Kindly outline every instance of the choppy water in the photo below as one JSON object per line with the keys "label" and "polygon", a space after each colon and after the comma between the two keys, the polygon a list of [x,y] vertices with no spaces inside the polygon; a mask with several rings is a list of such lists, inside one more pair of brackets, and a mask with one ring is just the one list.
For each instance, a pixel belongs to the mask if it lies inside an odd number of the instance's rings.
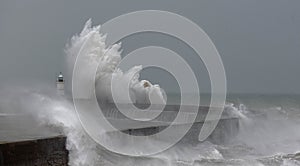
{"label": "choppy water", "polygon": [[[111,158],[109,154],[101,160],[108,162],[105,165],[181,165],[206,165],[210,166],[227,165],[256,165],[260,166],[287,165],[300,165],[300,151],[300,102],[300,96],[294,95],[229,95],[227,101],[235,104],[232,108],[241,113],[240,126],[239,134],[226,144],[217,145],[208,141],[204,142],[199,142],[194,145],[195,142],[185,143],[179,143],[170,149],[154,156],[142,157],[128,157],[117,155]],[[171,96],[173,102],[176,96]]]}
{"label": "choppy water", "polygon": [[[12,104],[11,99],[2,100],[1,105],[1,113],[8,113],[6,108],[13,108],[15,114],[21,113],[31,116],[27,120],[34,119],[27,127],[25,122],[22,126],[23,132],[16,136],[26,136],[26,129],[31,132],[32,122],[41,128],[46,128],[50,135],[52,132],[63,133],[68,137],[68,141],[67,147],[70,151],[70,165],[103,165],[107,166],[114,165],[177,165],[181,166],[192,165],[215,165],[264,165],[268,166],[295,165],[300,165],[300,146],[300,119],[300,97],[295,95],[229,95],[227,101],[236,104],[233,106],[228,105],[227,107],[241,114],[239,135],[231,139],[229,143],[216,145],[208,141],[204,142],[191,142],[179,143],[166,151],[152,156],[136,157],[125,156],[111,152],[98,145],[88,137],[81,127],[75,114],[71,103],[67,100],[59,99],[55,96],[43,95],[38,93],[26,92],[17,97],[13,98],[21,101]],[[5,132],[5,124],[1,124],[1,137]],[[23,115],[21,123],[16,121],[17,126],[26,121]],[[47,132],[44,130],[36,129],[36,134],[40,131]],[[159,143],[155,144],[151,144],[151,146],[159,146]],[[5,119],[5,115],[0,118]]]}

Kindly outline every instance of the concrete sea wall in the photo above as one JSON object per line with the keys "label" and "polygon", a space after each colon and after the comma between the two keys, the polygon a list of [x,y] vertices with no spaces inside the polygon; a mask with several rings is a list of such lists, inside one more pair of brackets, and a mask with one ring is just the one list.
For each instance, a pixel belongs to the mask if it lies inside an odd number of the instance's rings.
{"label": "concrete sea wall", "polygon": [[[64,166],[68,165],[68,152],[66,149],[66,137],[60,136],[53,137],[49,136],[48,138],[42,137],[44,139],[39,139],[33,136],[31,140],[22,140],[16,141],[9,139],[9,142],[0,142],[0,166]],[[179,107],[178,105],[167,105],[162,114],[157,118],[155,122],[142,124],[130,121],[114,107],[112,107],[106,112],[104,114],[110,123],[123,132],[132,135],[152,135],[165,129],[174,119],[177,115]],[[223,111],[223,115],[214,131],[208,139],[210,141],[218,144],[222,144],[227,142],[239,132],[239,119]],[[185,112],[188,115],[194,116],[194,114],[189,114],[190,111],[194,109],[198,109],[198,113],[194,122],[191,128],[186,135],[181,141],[184,142],[198,142],[198,136],[201,129],[208,111],[208,107],[183,106]],[[175,127],[182,127],[187,124],[179,124]],[[16,130],[12,130],[12,132],[17,132]],[[25,137],[22,133],[21,136]],[[153,113],[150,110],[149,113]]]}
{"label": "concrete sea wall", "polygon": [[57,137],[49,138],[34,140],[30,140],[18,142],[0,143],[0,166],[68,166],[68,152],[65,147],[66,143],[66,138],[62,136]]}

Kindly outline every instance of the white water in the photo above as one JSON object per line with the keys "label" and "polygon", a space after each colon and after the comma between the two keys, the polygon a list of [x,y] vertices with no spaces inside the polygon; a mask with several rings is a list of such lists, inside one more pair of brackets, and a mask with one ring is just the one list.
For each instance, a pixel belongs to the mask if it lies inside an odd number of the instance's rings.
{"label": "white water", "polygon": [[[70,157],[69,164],[73,166],[94,165],[103,165],[107,166],[118,165],[211,165],[265,165],[269,166],[278,165],[299,165],[300,156],[296,154],[300,149],[300,136],[299,131],[300,123],[289,118],[300,114],[295,114],[295,108],[291,110],[294,114],[291,115],[291,111],[285,110],[290,114],[282,114],[283,111],[278,109],[278,107],[274,107],[267,109],[251,111],[244,107],[240,109],[231,105],[226,106],[226,111],[240,115],[240,133],[227,144],[216,145],[208,141],[200,143],[191,142],[179,143],[167,151],[152,156],[140,157],[134,157],[119,155],[108,151],[98,145],[85,133],[80,124],[75,113],[71,102],[58,96],[52,95],[45,95],[43,93],[32,91],[14,93],[19,96],[13,100],[20,99],[17,105],[10,103],[0,105],[14,108],[14,114],[18,114],[17,109],[24,114],[31,115],[36,122],[36,125],[45,127],[51,132],[61,133],[67,136],[67,148],[70,152],[69,157]],[[153,146],[160,146],[157,141]]]}
{"label": "white water", "polygon": [[[95,88],[97,96],[101,101],[106,102],[127,102],[126,98],[125,91],[128,91],[127,87],[125,85],[129,84],[129,88],[129,92],[131,100],[135,103],[149,103],[150,99],[149,95],[151,95],[151,99],[156,99],[151,101],[151,103],[160,104],[166,104],[166,99],[164,93],[158,84],[152,85],[150,81],[144,80],[139,81],[139,74],[142,69],[142,66],[134,66],[127,71],[123,72],[118,66],[121,61],[121,50],[120,52],[121,43],[110,46],[107,46],[105,43],[106,36],[101,34],[100,33],[100,26],[92,27],[91,24],[92,24],[91,20],[88,20],[85,25],[81,33],[72,37],[71,42],[66,46],[68,73],[68,79],[73,71],[74,62],[80,51],[84,53],[84,60],[86,60],[86,64],[92,65],[93,64],[99,64],[99,66],[96,75],[96,86]],[[91,80],[87,80],[85,76],[90,71],[84,71],[84,73],[78,73],[84,82],[93,81]],[[116,94],[117,99],[113,100],[111,91],[112,83],[112,76],[113,78],[113,90]],[[68,86],[71,87],[70,81]],[[85,41],[89,38],[88,42]]]}
{"label": "white water", "polygon": [[[67,136],[67,148],[70,152],[69,157],[70,157],[69,164],[73,166],[94,165],[103,165],[107,166],[118,165],[194,165],[263,165],[271,166],[276,165],[300,165],[297,153],[300,149],[300,136],[299,132],[300,124],[295,116],[299,116],[299,109],[294,107],[284,110],[274,107],[266,109],[251,111],[244,107],[239,108],[232,105],[226,106],[226,111],[240,115],[240,130],[239,134],[226,144],[217,145],[209,142],[191,142],[179,143],[170,149],[162,153],[156,155],[143,157],[134,157],[119,155],[108,151],[95,143],[83,130],[78,120],[71,102],[65,99],[55,95],[51,95],[31,90],[19,91],[13,95],[18,97],[8,98],[7,101],[15,101],[15,103],[2,101],[1,106],[1,110],[8,108],[13,108],[15,114],[21,113],[31,115],[36,125],[46,127],[48,132],[62,133]],[[160,146],[159,142],[157,142],[151,146]],[[29,118],[23,121],[28,121],[33,120]],[[21,125],[16,122],[17,125]]]}
{"label": "white water", "polygon": [[[179,143],[170,149],[162,153],[156,155],[143,157],[133,157],[116,154],[108,151],[98,145],[85,133],[80,124],[75,113],[72,102],[66,99],[55,95],[51,95],[47,92],[40,92],[28,90],[22,91],[16,89],[17,93],[5,92],[5,94],[13,94],[14,98],[9,98],[4,94],[0,96],[5,96],[6,100],[1,100],[1,110],[14,110],[14,112],[2,112],[0,113],[30,115],[30,118],[23,119],[24,122],[33,120],[34,124],[43,127],[36,130],[41,133],[46,131],[49,135],[52,134],[62,133],[67,136],[67,149],[70,151],[69,156],[69,165],[75,166],[98,165],[104,166],[121,165],[156,165],[231,165],[266,165],[270,166],[277,165],[300,165],[299,158],[296,154],[300,149],[300,140],[299,123],[300,107],[296,106],[279,107],[275,104],[282,101],[278,100],[271,102],[272,107],[250,110],[248,110],[245,106],[235,107],[229,104],[226,108],[227,111],[240,117],[240,132],[230,143],[222,145],[216,145],[208,141],[204,142]],[[153,85],[148,81],[138,81],[138,73],[133,80],[129,79],[133,75],[141,70],[140,66],[134,67],[125,73],[120,70],[114,72],[121,59],[119,50],[121,45],[116,45],[107,48],[105,44],[105,37],[99,34],[99,27],[91,27],[91,22],[88,21],[82,32],[78,35],[72,38],[71,44],[67,46],[67,58],[69,69],[71,73],[75,57],[82,45],[84,40],[88,37],[93,36],[94,40],[87,45],[87,60],[91,63],[99,63],[101,64],[97,74],[96,90],[99,98],[103,101],[112,101],[111,94],[108,90],[110,86],[110,79],[113,74],[116,74],[120,83],[117,87],[122,89],[122,82],[130,81],[131,98],[135,101],[140,103],[149,102],[148,94],[154,92],[158,97],[158,102],[165,102],[162,92],[158,85]],[[260,99],[253,98],[254,105],[258,107],[257,100],[261,103],[265,103],[266,98]],[[150,145],[153,146],[160,146],[159,141]],[[294,103],[300,102],[299,98],[296,98]],[[148,82],[149,86],[144,86],[144,82]],[[16,120],[15,124],[20,125]],[[27,128],[33,127],[30,124]],[[104,55],[104,51],[109,53]]]}

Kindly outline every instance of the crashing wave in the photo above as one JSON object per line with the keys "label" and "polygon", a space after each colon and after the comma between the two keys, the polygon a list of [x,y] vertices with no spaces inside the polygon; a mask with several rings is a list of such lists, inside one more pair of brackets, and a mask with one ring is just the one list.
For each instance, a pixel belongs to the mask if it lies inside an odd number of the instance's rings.
{"label": "crashing wave", "polygon": [[[121,55],[121,45],[120,43],[109,46],[105,45],[106,35],[100,34],[100,26],[92,27],[92,23],[91,20],[88,20],[85,25],[81,33],[72,37],[71,42],[66,47],[66,51],[68,59],[69,67],[69,72],[73,70],[75,60],[77,56],[80,51],[84,50],[84,59],[88,64],[93,65],[98,65],[98,69],[96,75],[96,80],[95,89],[97,96],[100,101],[107,102],[115,102],[112,97],[112,93],[111,89],[112,83],[112,77],[114,78],[113,81],[113,92],[117,92],[117,102],[127,102],[128,100],[125,95],[124,91],[129,91],[130,97],[133,103],[148,104],[150,103],[150,95],[151,97],[151,103],[156,104],[166,104],[166,98],[163,90],[157,84],[153,85],[150,81],[146,80],[139,80],[139,74],[142,70],[142,66],[135,66],[127,71],[123,72],[118,66],[122,60]],[[85,73],[78,73],[84,78]],[[124,86],[129,84],[129,89]],[[87,39],[89,39],[87,43]]]}

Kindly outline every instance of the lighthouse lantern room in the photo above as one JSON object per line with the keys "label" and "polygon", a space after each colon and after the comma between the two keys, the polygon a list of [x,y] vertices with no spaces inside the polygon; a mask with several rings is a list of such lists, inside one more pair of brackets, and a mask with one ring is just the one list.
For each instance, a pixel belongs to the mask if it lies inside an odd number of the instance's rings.
{"label": "lighthouse lantern room", "polygon": [[57,93],[60,95],[64,95],[64,78],[61,72],[60,73],[57,78],[56,83]]}

